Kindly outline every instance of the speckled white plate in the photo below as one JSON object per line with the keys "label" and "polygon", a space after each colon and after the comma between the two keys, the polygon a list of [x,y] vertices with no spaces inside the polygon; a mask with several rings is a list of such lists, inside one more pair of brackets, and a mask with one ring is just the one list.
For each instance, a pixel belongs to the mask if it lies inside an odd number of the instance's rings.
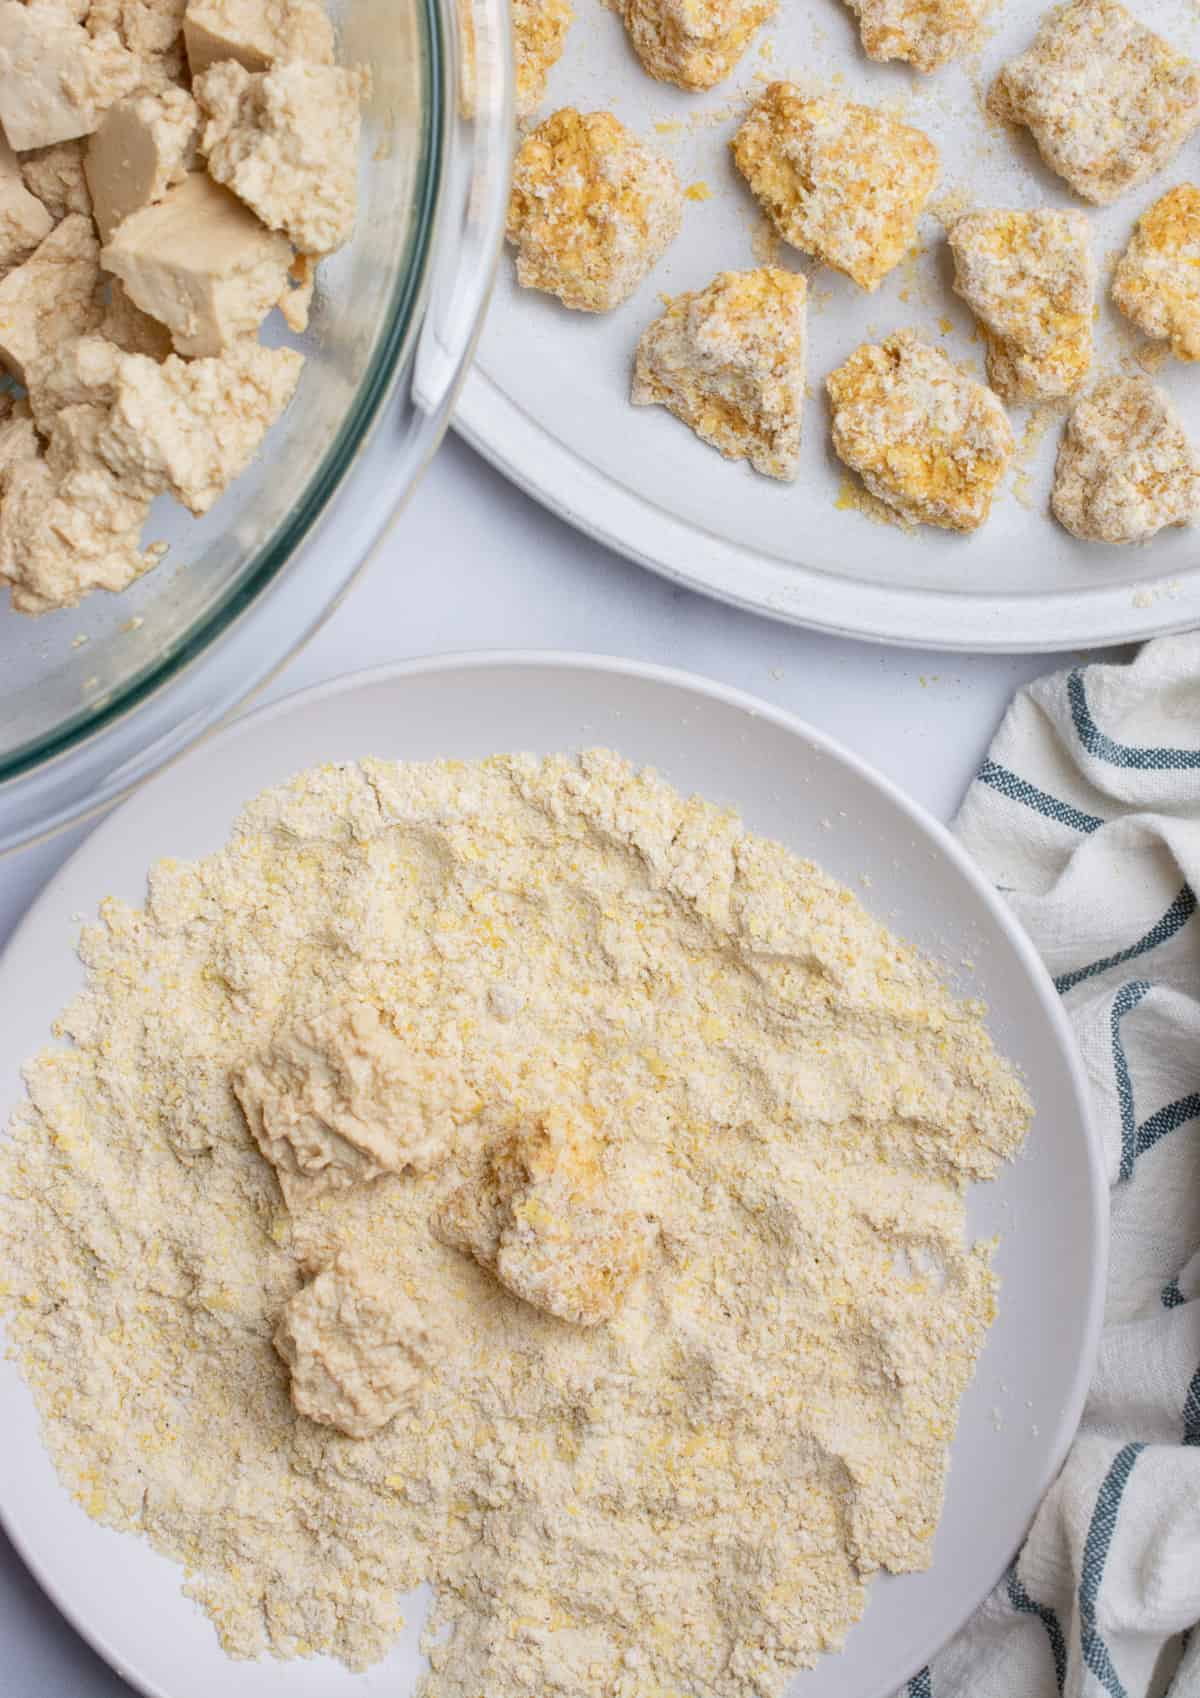
{"label": "speckled white plate", "polygon": [[[754,266],[758,208],[729,158],[728,143],[748,102],[772,78],[834,80],[846,96],[889,104],[935,139],[943,155],[943,180],[934,197],[966,195],[975,205],[1083,205],[1040,161],[1026,136],[987,123],[980,98],[1001,63],[1028,45],[1050,0],[998,0],[983,50],[926,78],[899,65],[875,65],[862,53],[854,20],[843,0],[783,0],[727,83],[705,94],[687,94],[649,79],[629,46],[620,19],[596,0],[574,0],[577,14],[541,110],[607,108],[674,159],[684,184],[706,184],[713,198],[687,203],[683,233],[632,300],[605,317],[569,312],[548,296],[516,289],[511,258],[503,259],[487,325],[457,411],[458,428],[501,469],[570,522],[673,580],[776,618],[869,638],[956,649],[1029,650],[1112,644],[1200,621],[1200,532],[1172,530],[1140,548],[1115,549],[1078,543],[1049,518],[1046,507],[1060,426],[1028,441],[987,526],[971,538],[880,525],[845,504],[846,475],[829,450],[824,378],[861,343],[908,325],[983,372],[971,315],[949,288],[952,269],[938,218],[923,218],[920,259],[902,264],[873,296],[788,248],[780,261],[810,275],[810,390],[800,477],[787,487],[722,459],[661,408],[630,408],[626,396],[639,333],[661,310],[658,294],[703,288],[717,271]],[[1157,178],[1108,209],[1090,209],[1105,295],[1110,260],[1125,244],[1136,218],[1169,186],[1200,175],[1200,135]],[[1180,0],[1128,0],[1136,14],[1200,59],[1200,10]],[[1101,306],[1097,371],[1114,369],[1141,341],[1106,299]],[[1171,363],[1161,374],[1200,444],[1200,369]],[[1012,418],[1021,438],[1030,414],[1018,408]]]}
{"label": "speckled white plate", "polygon": [[[962,988],[987,1000],[996,1042],[1021,1065],[1039,1111],[1025,1152],[994,1185],[975,1188],[969,1203],[973,1234],[999,1234],[1000,1310],[963,1409],[931,1570],[921,1575],[879,1580],[845,1650],[795,1681],[791,1698],[886,1698],[950,1636],[1004,1571],[1077,1426],[1097,1342],[1104,1280],[1106,1200],[1098,1151],[1087,1121],[1084,1080],[1058,1000],[1032,948],[1000,900],[942,828],[854,757],[791,717],[727,688],[658,668],[576,655],[481,656],[408,664],[307,690],[238,722],[153,779],[100,826],[40,896],[0,962],[0,1127],[21,1095],[20,1063],[47,1041],[52,1020],[82,982],[74,947],[80,924],[109,893],[140,904],[147,866],[160,855],[193,858],[219,848],[242,804],[262,789],[311,764],[366,756],[423,759],[606,744],[659,768],[676,786],[738,805],[748,822],[862,889],[873,911],[947,964]],[[54,1601],[119,1672],[151,1698],[409,1698],[423,1666],[415,1645],[427,1598],[412,1598],[406,1637],[382,1665],[358,1676],[329,1661],[234,1663],[223,1656],[207,1618],[181,1594],[181,1572],[138,1540],[97,1527],[62,1489],[41,1446],[33,1403],[12,1362],[0,1361],[0,1516],[12,1540]]]}

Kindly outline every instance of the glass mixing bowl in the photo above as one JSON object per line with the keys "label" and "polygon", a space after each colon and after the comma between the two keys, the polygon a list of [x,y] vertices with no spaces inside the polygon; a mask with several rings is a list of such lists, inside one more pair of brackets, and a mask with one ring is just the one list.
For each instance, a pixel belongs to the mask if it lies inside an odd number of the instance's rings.
{"label": "glass mixing bowl", "polygon": [[29,618],[0,605],[0,851],[53,831],[120,796],[224,716],[277,669],[330,612],[397,511],[442,435],[486,305],[503,230],[511,149],[511,82],[507,0],[332,0],[343,63],[368,65],[373,83],[365,108],[357,232],[351,244],[321,267],[309,332],[295,339],[268,320],[263,340],[292,341],[307,357],[297,395],[253,464],[202,521],[165,499],[155,505],[146,537],[169,542],[166,560],[121,595],[93,594],[75,609]]}

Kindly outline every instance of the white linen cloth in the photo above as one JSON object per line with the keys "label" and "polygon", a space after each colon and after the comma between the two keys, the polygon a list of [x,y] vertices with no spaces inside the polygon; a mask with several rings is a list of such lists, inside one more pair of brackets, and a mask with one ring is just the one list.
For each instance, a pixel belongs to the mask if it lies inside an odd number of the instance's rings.
{"label": "white linen cloth", "polygon": [[1011,1570],[958,1636],[906,1686],[911,1698],[1200,1698],[1200,937],[1200,633],[1150,642],[1133,663],[1078,666],[1040,680],[1017,695],[954,825],[963,844],[1000,889],[1038,948],[1065,1002],[1095,1095],[1111,1193],[1111,1254],[1102,1346],[1079,1432]]}

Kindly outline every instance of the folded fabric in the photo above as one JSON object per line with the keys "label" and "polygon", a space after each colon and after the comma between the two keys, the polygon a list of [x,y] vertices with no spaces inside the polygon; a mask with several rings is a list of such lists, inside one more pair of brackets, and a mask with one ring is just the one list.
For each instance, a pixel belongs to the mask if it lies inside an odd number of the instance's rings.
{"label": "folded fabric", "polygon": [[[1038,948],[1064,1000],[1092,1084],[1111,1190],[1111,1248],[1103,1340],[1079,1433],[1015,1563],[965,1628],[906,1688],[911,1698],[1200,1698],[1200,1254],[1200,764],[1200,634],[1151,642],[1132,664],[1076,667],[1040,680],[1017,695],[954,825],[963,844],[1004,895]],[[1053,1104],[1041,1104],[1044,1136],[1053,1136]]]}

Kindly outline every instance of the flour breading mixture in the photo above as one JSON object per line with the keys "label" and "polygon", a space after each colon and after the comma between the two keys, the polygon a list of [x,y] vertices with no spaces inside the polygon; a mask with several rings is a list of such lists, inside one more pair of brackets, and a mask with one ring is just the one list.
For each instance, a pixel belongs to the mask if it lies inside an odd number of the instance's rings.
{"label": "flour breading mixture", "polygon": [[438,1591],[427,1698],[662,1698],[678,1692],[764,1698],[845,1637],[874,1571],[928,1564],[958,1406],[995,1307],[990,1245],[964,1241],[964,1188],[1018,1150],[1031,1109],[1010,1067],[993,1052],[977,1006],[953,1000],[931,967],[814,866],[606,751],[583,755],[405,766],[372,762],[310,771],[249,805],[226,848],[201,863],[156,865],[144,912],[110,900],[82,940],[89,981],[58,1027],[74,1043],[37,1056],[0,1162],[0,1251],[9,1339],[33,1391],[59,1474],[94,1518],[144,1536],[179,1562],[231,1655],[329,1653],[359,1667],[385,1654],[399,1630],[397,1594],[426,1578]]}

